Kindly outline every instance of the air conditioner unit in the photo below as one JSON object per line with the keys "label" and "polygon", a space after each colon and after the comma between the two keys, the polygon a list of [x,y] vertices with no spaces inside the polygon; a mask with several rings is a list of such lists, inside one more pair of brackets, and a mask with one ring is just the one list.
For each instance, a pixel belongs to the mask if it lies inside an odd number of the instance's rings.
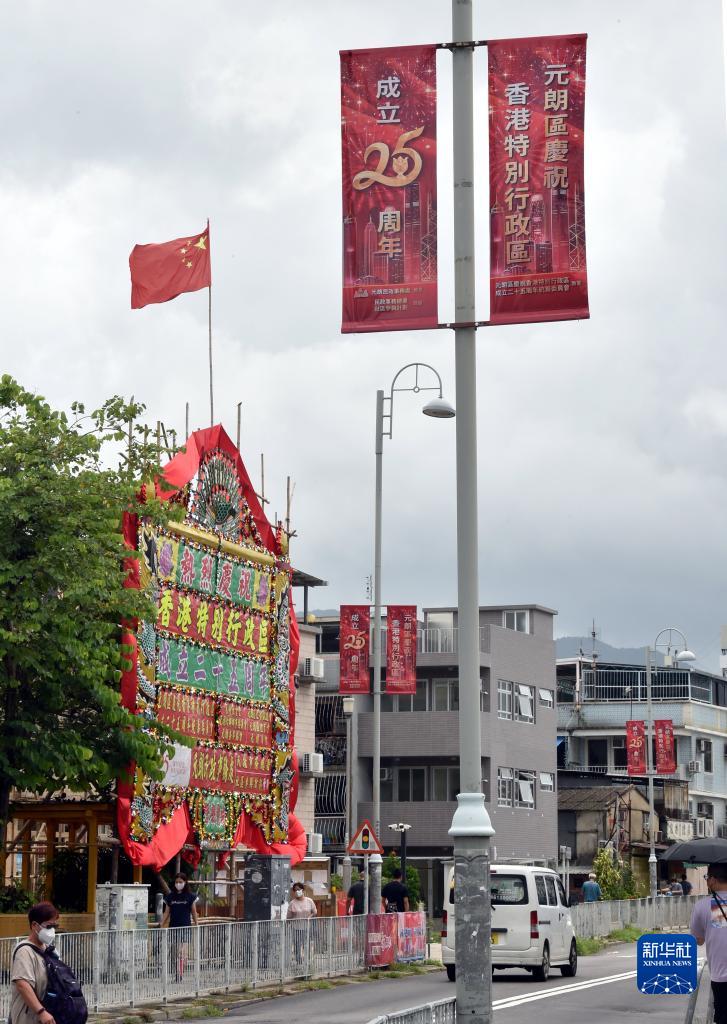
{"label": "air conditioner unit", "polygon": [[323,850],[323,838],[322,834],[313,832],[308,835],[308,853],[312,855],[320,855]]}
{"label": "air conditioner unit", "polygon": [[710,837],[714,837],[714,820],[710,818],[706,818],[704,821],[704,836],[709,838]]}
{"label": "air conditioner unit", "polygon": [[696,833],[697,837],[705,837],[705,819],[697,817],[696,822]]}
{"label": "air conditioner unit", "polygon": [[687,769],[691,774],[697,773],[701,771],[701,761],[697,760],[692,760],[688,762]]}
{"label": "air conditioner unit", "polygon": [[306,752],[301,755],[299,763],[299,768],[301,776],[323,776],[323,754],[314,752],[312,753]]}
{"label": "air conditioner unit", "polygon": [[302,675],[308,678],[323,679],[325,674],[324,663],[324,659],[308,657],[304,659]]}

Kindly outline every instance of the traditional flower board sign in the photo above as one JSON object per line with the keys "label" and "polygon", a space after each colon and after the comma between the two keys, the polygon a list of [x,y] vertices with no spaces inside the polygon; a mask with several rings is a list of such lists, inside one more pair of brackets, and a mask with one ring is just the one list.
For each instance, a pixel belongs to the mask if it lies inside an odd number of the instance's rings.
{"label": "traditional flower board sign", "polygon": [[136,768],[131,782],[119,786],[119,830],[134,863],[164,863],[191,839],[197,846],[227,849],[241,842],[272,853],[288,841],[293,821],[297,838],[301,830],[291,813],[291,793],[296,775],[292,673],[297,662],[298,634],[290,604],[291,568],[284,534],[271,530],[236,449],[220,426],[193,434],[186,447],[165,469],[162,497],[184,504],[184,520],[161,528],[142,517],[125,524],[127,539],[138,551],[134,583],[151,592],[156,605],[156,620],[138,623],[133,671],[125,673],[122,689],[124,702],[146,718],[150,729],[160,721],[192,740],[192,745],[176,744],[173,755],[165,758],[162,781],[154,781]]}

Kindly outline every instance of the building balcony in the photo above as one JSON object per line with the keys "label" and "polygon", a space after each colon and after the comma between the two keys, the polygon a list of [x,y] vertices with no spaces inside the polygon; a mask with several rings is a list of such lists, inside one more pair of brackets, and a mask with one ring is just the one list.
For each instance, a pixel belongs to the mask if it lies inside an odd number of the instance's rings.
{"label": "building balcony", "polygon": [[[631,668],[598,668],[595,672],[591,669],[584,669],[581,687],[581,698],[583,702],[614,702],[640,703],[647,701],[647,686],[645,669]],[[699,672],[668,668],[658,668],[652,671],[652,700],[656,702],[673,701],[697,701],[712,703],[712,687],[710,679]]]}

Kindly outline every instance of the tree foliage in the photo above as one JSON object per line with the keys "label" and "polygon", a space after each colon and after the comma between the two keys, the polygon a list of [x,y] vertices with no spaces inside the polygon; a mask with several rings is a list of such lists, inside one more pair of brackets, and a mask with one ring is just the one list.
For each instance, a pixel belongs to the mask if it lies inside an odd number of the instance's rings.
{"label": "tree foliage", "polygon": [[631,899],[637,896],[637,887],[630,867],[620,860],[615,858],[613,850],[607,847],[599,851],[593,862],[593,868],[604,899],[609,900]]}
{"label": "tree foliage", "polygon": [[[3,850],[11,789],[40,793],[66,786],[74,790],[102,793],[132,760],[157,777],[166,734],[145,732],[142,722],[121,705],[119,681],[124,664],[121,643],[122,625],[155,613],[150,594],[124,587],[127,571],[121,527],[121,513],[139,511],[140,482],[153,480],[159,470],[157,446],[149,443],[149,430],[137,422],[144,407],[115,397],[88,415],[82,405],[74,403],[69,417],[6,376],[0,378],[0,843]],[[169,517],[170,507],[149,499],[143,513],[158,519]]]}

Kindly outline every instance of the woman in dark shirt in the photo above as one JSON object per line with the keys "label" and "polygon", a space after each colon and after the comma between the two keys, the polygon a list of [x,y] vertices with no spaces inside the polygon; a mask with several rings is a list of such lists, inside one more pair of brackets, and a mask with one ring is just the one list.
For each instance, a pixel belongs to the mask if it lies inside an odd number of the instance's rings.
{"label": "woman in dark shirt", "polygon": [[199,896],[190,890],[186,875],[180,872],[175,876],[174,889],[163,896],[166,907],[161,927],[169,926],[173,930],[170,943],[170,954],[172,962],[175,966],[176,979],[181,982],[188,956],[188,944],[191,938],[190,927],[198,924],[196,905]]}

